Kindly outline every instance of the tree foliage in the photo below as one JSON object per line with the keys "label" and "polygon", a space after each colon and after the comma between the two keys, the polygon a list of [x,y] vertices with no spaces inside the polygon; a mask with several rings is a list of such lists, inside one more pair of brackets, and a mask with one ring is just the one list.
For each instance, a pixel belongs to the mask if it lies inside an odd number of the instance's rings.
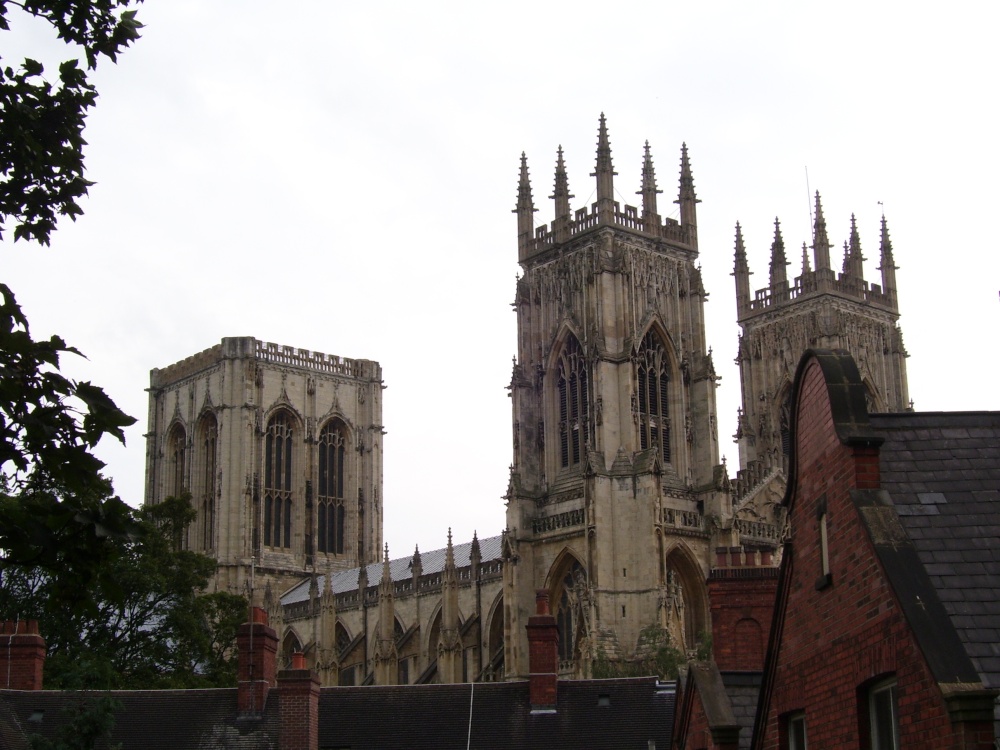
{"label": "tree foliage", "polygon": [[82,54],[83,60],[73,58],[60,63],[57,82],[47,81],[42,63],[28,58],[15,67],[8,65],[0,67],[0,193],[0,239],[10,219],[14,224],[14,239],[29,239],[47,245],[60,215],[74,219],[83,212],[78,202],[93,183],[84,177],[84,130],[89,109],[95,105],[98,92],[87,76],[103,57],[115,62],[119,53],[139,37],[140,24],[129,7],[142,0],[0,0],[0,31],[10,31],[10,6],[49,22],[71,53]]}
{"label": "tree foliage", "polygon": [[223,592],[201,594],[215,568],[213,559],[178,547],[195,515],[187,498],[182,496],[133,512],[142,532],[135,538],[108,539],[115,553],[109,556],[93,587],[94,608],[68,612],[64,606],[58,572],[44,572],[36,568],[7,567],[0,579],[0,613],[38,619],[47,644],[46,687],[74,689],[137,689],[230,686],[235,684],[234,644],[237,628],[246,618],[247,604],[244,598]]}
{"label": "tree foliage", "polygon": [[91,451],[106,434],[125,442],[123,428],[136,421],[122,412],[102,390],[88,382],[75,382],[58,372],[61,354],[80,354],[57,336],[41,341],[32,340],[27,321],[8,287],[0,285],[0,485],[0,570],[10,566],[33,567],[44,573],[59,572],[67,603],[75,606],[84,602],[86,591],[103,558],[115,551],[103,543],[106,538],[137,533],[129,508],[118,498],[111,496],[110,487],[100,473],[103,464]]}
{"label": "tree foliage", "polygon": [[54,738],[49,738],[36,734],[30,736],[31,750],[90,750],[100,743],[109,750],[120,750],[120,745],[107,745],[115,723],[115,713],[120,710],[121,704],[109,696],[89,696],[83,693],[76,702],[66,708],[67,721],[59,727]]}

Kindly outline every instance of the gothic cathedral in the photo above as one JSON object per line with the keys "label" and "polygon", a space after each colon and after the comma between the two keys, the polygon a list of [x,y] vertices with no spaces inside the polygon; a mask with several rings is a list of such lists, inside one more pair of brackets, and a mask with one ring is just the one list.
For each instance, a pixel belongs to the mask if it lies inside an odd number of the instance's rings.
{"label": "gothic cathedral", "polygon": [[[801,354],[811,347],[844,348],[858,361],[873,412],[909,408],[892,247],[882,218],[880,285],[864,281],[859,233],[852,217],[841,274],[834,273],[820,198],[816,196],[811,258],[804,244],[801,274],[789,282],[784,243],[776,220],[768,287],[752,293],[742,232],[737,224],[734,271],[740,336],[737,360],[743,397],[736,430],[741,465],[733,478],[719,461],[716,374],[704,324],[705,291],[698,263],[697,196],[687,148],[681,145],[677,219],[661,217],[652,155],[648,142],[641,160],[640,208],[617,203],[608,127],[602,114],[597,137],[596,203],[573,210],[562,149],[556,155],[552,223],[537,226],[527,161],[522,153],[516,206],[520,276],[514,296],[519,338],[511,380],[513,457],[507,494],[506,529],[500,534],[447,547],[392,560],[382,545],[382,382],[380,365],[236,337],[151,374],[146,503],[187,491],[198,513],[185,544],[219,560],[215,587],[248,593],[267,608],[280,640],[283,661],[300,651],[326,684],[397,684],[515,679],[529,675],[526,627],[539,588],[547,590],[557,619],[560,677],[591,677],[607,663],[624,670],[666,646],[684,657],[703,647],[719,602],[708,594],[715,582],[742,579],[778,564],[786,526],[781,503],[787,466],[790,383]],[[740,649],[763,649],[767,634],[751,616],[740,614]]]}

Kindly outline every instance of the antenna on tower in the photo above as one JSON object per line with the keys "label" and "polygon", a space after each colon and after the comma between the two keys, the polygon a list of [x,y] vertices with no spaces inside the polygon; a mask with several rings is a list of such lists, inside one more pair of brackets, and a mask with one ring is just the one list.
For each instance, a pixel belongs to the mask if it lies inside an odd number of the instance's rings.
{"label": "antenna on tower", "polygon": [[810,188],[808,170],[807,165],[805,168],[805,175],[807,190],[807,204],[809,216],[809,227],[812,228],[814,221],[812,210],[812,196]]}

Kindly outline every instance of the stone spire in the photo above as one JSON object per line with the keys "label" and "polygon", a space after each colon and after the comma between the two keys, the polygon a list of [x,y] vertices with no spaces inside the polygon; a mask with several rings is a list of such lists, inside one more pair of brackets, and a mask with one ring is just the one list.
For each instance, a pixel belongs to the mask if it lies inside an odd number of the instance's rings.
{"label": "stone spire", "polygon": [[557,158],[553,194],[549,197],[555,201],[555,216],[552,227],[555,241],[560,242],[566,241],[570,236],[571,216],[570,199],[574,197],[569,191],[563,155],[563,150],[560,144],[557,150]]}
{"label": "stone spire", "polygon": [[473,574],[473,579],[475,579],[475,575],[481,562],[481,552],[480,545],[476,531],[474,531],[473,539],[472,539],[470,551],[470,563]]}
{"label": "stone spire", "polygon": [[415,578],[419,578],[422,573],[422,560],[418,545],[415,545],[415,550],[411,560],[411,573]]}
{"label": "stone spire", "polygon": [[811,272],[809,257],[808,252],[808,248],[805,242],[803,242],[802,251],[802,268],[801,275],[804,277]]}
{"label": "stone spire", "polygon": [[387,545],[385,545],[382,576],[379,586],[378,608],[379,612],[379,636],[376,644],[375,657],[376,683],[380,685],[389,685],[396,684],[398,677],[398,658],[395,641],[394,586],[392,579]]}
{"label": "stone spire", "polygon": [[528,167],[527,163],[526,154],[522,151],[520,166],[520,172],[516,207],[513,212],[517,214],[519,247],[522,258],[527,251],[533,237],[534,229],[534,223],[533,214],[536,210],[533,203]]}
{"label": "stone spire", "polygon": [[597,152],[596,171],[590,175],[597,177],[597,200],[598,222],[603,223],[614,224],[614,196],[613,177],[618,173],[614,172],[611,155],[611,151],[604,112],[600,114]]}
{"label": "stone spire", "polygon": [[771,249],[770,274],[770,286],[773,293],[779,289],[787,289],[787,272],[786,267],[788,264],[785,253],[785,249],[780,229],[780,222],[776,216],[775,223],[775,234]]}
{"label": "stone spire", "polygon": [[740,225],[737,221],[736,228],[734,270],[732,274],[735,278],[737,303],[738,312],[748,309],[751,301],[751,294],[749,277],[751,273],[749,269]]}
{"label": "stone spire", "polygon": [[831,270],[830,259],[830,245],[819,192],[815,192],[815,211],[813,233],[813,246],[815,265],[817,271]]}
{"label": "stone spire", "polygon": [[442,598],[440,632],[438,647],[438,672],[441,683],[453,683],[462,681],[461,668],[462,647],[459,630],[458,595],[458,577],[455,563],[451,529],[449,527],[445,563],[442,575]]}
{"label": "stone spire", "polygon": [[862,254],[859,235],[857,230],[855,214],[851,215],[851,228],[849,241],[845,252],[844,273],[852,279],[859,288],[863,279],[863,262],[864,258]]}
{"label": "stone spire", "polygon": [[657,189],[654,167],[648,139],[644,147],[644,155],[642,171],[642,180],[641,189],[636,193],[642,197],[643,225],[645,231],[652,232],[654,227],[659,227],[661,222],[657,207],[657,194],[662,193],[662,190]]}
{"label": "stone spire", "polygon": [[897,294],[895,271],[898,267],[894,263],[891,240],[889,236],[886,219],[883,214],[881,221],[881,233],[880,264],[879,269],[881,273],[883,292],[889,299],[892,305],[896,307],[896,292]]}
{"label": "stone spire", "polygon": [[682,143],[681,167],[679,191],[678,203],[680,208],[680,223],[688,232],[690,244],[697,248],[697,231],[696,204],[700,202],[695,193],[694,184],[686,143]]}

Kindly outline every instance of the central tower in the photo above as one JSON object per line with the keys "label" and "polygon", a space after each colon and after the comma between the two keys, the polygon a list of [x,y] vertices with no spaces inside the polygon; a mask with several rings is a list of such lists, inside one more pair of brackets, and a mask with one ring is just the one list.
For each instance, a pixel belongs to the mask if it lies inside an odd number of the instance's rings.
{"label": "central tower", "polygon": [[709,623],[705,589],[712,529],[706,519],[731,515],[723,468],[718,466],[715,369],[705,339],[703,308],[706,295],[699,268],[695,189],[686,147],[681,148],[679,219],[660,218],[653,161],[647,141],[642,161],[641,210],[616,201],[611,149],[604,115],[599,122],[596,167],[596,203],[573,211],[562,150],[558,150],[553,194],[555,217],[550,226],[533,227],[534,208],[526,158],[522,153],[517,203],[519,277],[514,305],[518,322],[518,351],[509,392],[513,402],[513,459],[508,493],[505,578],[506,663],[509,676],[527,674],[526,618],[533,612],[536,589],[547,588],[559,621],[561,673],[587,677],[595,660],[623,661],[641,657],[653,634],[681,650],[690,649]]}

